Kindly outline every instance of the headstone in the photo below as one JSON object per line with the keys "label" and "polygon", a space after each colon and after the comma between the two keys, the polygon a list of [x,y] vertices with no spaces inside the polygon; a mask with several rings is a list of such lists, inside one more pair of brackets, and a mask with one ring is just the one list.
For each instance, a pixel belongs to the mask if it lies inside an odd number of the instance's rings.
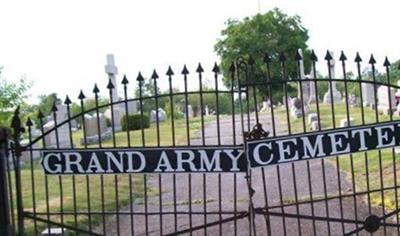
{"label": "headstone", "polygon": [[377,90],[378,101],[378,105],[377,107],[378,111],[383,113],[384,114],[388,115],[392,113],[396,108],[396,104],[395,93],[396,93],[395,89],[390,87],[390,95],[389,97],[389,93],[388,86],[380,86]]}
{"label": "headstone", "polygon": [[187,108],[187,112],[188,118],[192,118],[194,113],[193,114],[193,109],[191,105],[187,105],[186,109],[184,110],[184,114],[186,118],[186,110]]}
{"label": "headstone", "polygon": [[299,118],[303,116],[302,107],[302,102],[299,98],[295,98],[291,100],[290,112],[292,117],[297,118]]}
{"label": "headstone", "polygon": [[265,100],[262,102],[262,106],[259,112],[261,113],[264,112],[268,112],[270,109],[270,104],[269,100]]}
{"label": "headstone", "polygon": [[306,77],[308,77],[309,85],[309,98],[307,103],[310,105],[311,104],[316,102],[317,101],[317,97],[315,87],[315,79],[313,73],[314,69],[313,68],[313,64],[311,68],[311,73]]}
{"label": "headstone", "polygon": [[41,232],[41,235],[44,236],[55,236],[68,235],[68,233],[66,229],[62,228],[47,228]]}
{"label": "headstone", "polygon": [[312,122],[317,121],[318,121],[318,117],[317,113],[311,113],[309,114],[308,115],[308,124],[312,124]]}
{"label": "headstone", "polygon": [[[303,103],[306,104],[308,103],[310,92],[310,85],[306,79],[307,79],[305,75],[304,68],[304,62],[302,58],[299,62],[300,76],[301,84],[301,88],[299,82],[298,89],[298,98],[303,99]],[[303,57],[302,49],[298,49],[298,53]],[[301,95],[302,93],[302,97]]]}
{"label": "headstone", "polygon": [[[38,143],[34,143],[31,147],[32,149],[32,153],[28,147],[25,152],[24,150],[21,154],[21,156],[20,160],[24,162],[29,162],[31,157],[32,157],[32,160],[36,160],[40,158],[41,156],[41,151],[35,150],[40,148]],[[21,143],[21,145],[25,146],[29,144],[29,140],[22,140]]]}
{"label": "headstone", "polygon": [[352,107],[358,106],[357,105],[357,98],[355,94],[351,94],[348,100],[348,104]]}
{"label": "headstone", "polygon": [[42,135],[42,133],[40,129],[32,129],[31,132],[32,138],[36,138]]}
{"label": "headstone", "polygon": [[361,87],[362,91],[362,102],[364,107],[367,107],[371,105],[371,104],[375,104],[374,101],[374,85],[369,83],[362,83]]}
{"label": "headstone", "polygon": [[[113,54],[109,54],[105,57],[107,58],[107,62],[105,66],[105,72],[106,72],[114,87],[111,92],[111,96],[114,103],[120,100],[118,96],[118,84],[116,80],[116,77],[118,73],[118,69],[115,63],[114,55]],[[126,115],[125,103],[120,103],[118,104],[114,104],[112,107],[113,112],[111,112],[111,108],[105,112],[107,119],[108,117],[111,121],[113,118],[113,124],[115,131],[119,131],[122,130],[121,122],[122,118]]]}
{"label": "headstone", "polygon": [[[61,148],[72,148],[71,146],[71,142],[68,123],[67,123],[58,127],[52,131],[44,137],[46,146],[46,148],[56,148],[57,146],[57,137],[58,139],[58,147]],[[63,121],[67,120],[67,107],[59,102],[56,105],[57,109],[56,116],[57,125],[61,124]],[[52,118],[43,126],[44,132],[51,130],[55,127],[55,122]],[[58,134],[58,136],[55,135]]]}
{"label": "headstone", "polygon": [[311,124],[311,129],[312,131],[316,131],[320,130],[319,124],[318,121],[312,121]]}
{"label": "headstone", "polygon": [[[88,114],[87,113],[84,117],[85,123],[85,134],[86,140],[84,138],[81,138],[81,144],[84,145],[86,141],[86,144],[92,144],[99,143],[99,140],[101,138],[102,141],[111,139],[112,138],[112,134],[111,130],[107,127],[106,120],[105,116],[102,114],[100,114],[98,120],[96,115],[92,116]],[[99,131],[100,133],[100,138],[99,137]]]}
{"label": "headstone", "polygon": [[[165,112],[162,108],[158,108],[158,122],[162,122],[165,121],[166,117],[166,113]],[[152,110],[150,114],[150,122],[157,122],[157,112],[154,110]]]}
{"label": "headstone", "polygon": [[209,108],[207,104],[205,107],[205,116],[209,116]]}
{"label": "headstone", "polygon": [[354,120],[351,116],[348,121],[347,118],[341,119],[340,123],[340,127],[345,127],[352,126],[354,124]]}
{"label": "headstone", "polygon": [[[328,91],[325,93],[324,98],[324,103],[328,103],[329,104],[333,103],[338,104],[342,102],[342,97],[339,91],[337,90],[336,85],[336,81],[332,81],[332,83],[329,83]],[[337,79],[335,75],[335,60],[333,59],[331,60],[330,61],[330,67],[329,69],[331,76],[332,79]],[[333,57],[333,52],[330,52],[331,56]],[[332,84],[332,88],[331,86]],[[333,98],[333,102],[332,100]]]}

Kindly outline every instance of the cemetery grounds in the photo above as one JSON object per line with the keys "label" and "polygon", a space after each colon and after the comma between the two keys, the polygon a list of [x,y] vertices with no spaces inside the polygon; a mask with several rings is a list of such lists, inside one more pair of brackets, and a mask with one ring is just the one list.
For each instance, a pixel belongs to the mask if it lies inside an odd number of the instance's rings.
{"label": "cemetery grounds", "polygon": [[[381,164],[379,161],[379,151],[369,151],[368,156],[363,152],[352,154],[354,167],[351,166],[350,155],[340,155],[338,164],[334,156],[326,159],[333,164],[333,165],[346,173],[346,177],[350,183],[352,181],[351,170],[354,169],[354,178],[356,185],[354,192],[363,192],[367,190],[369,183],[369,189],[380,189],[386,187],[394,186],[393,161],[392,148],[381,150]],[[346,108],[346,104],[334,104],[335,127],[333,127],[332,108],[331,104],[319,103],[320,114],[321,129],[339,128],[341,119],[347,119]],[[307,121],[307,116],[305,122],[306,126],[304,130],[302,118],[294,118],[290,116],[290,126],[292,134],[296,133],[311,132],[311,126]],[[276,117],[280,122],[280,130],[283,134],[288,132],[288,127],[285,107],[281,106],[275,110]],[[362,125],[362,110],[360,106],[353,107],[348,106],[350,117],[354,119],[352,125]],[[384,205],[386,209],[396,210],[396,203],[394,191],[388,191],[384,193]],[[364,107],[364,114],[365,124],[372,124],[376,123],[376,111],[368,107]],[[371,205],[377,207],[383,206],[381,195],[381,191],[369,193]],[[379,122],[390,121],[390,115],[379,114]],[[397,159],[399,154],[396,154],[396,165],[397,181],[399,181],[400,170],[399,169],[400,163]],[[310,106],[309,114],[316,111],[316,104]],[[393,120],[399,120],[400,117],[393,115]],[[368,158],[368,171],[365,163]],[[306,201],[311,199],[302,199],[298,201]],[[380,164],[382,167],[382,172],[380,172]],[[366,196],[364,202],[368,201]],[[314,200],[319,198],[314,196]],[[367,178],[367,170],[368,172],[368,181]],[[382,184],[380,179],[383,179]],[[318,196],[322,198],[324,196]]]}
{"label": "cemetery grounds", "polygon": [[[60,179],[56,177],[46,179],[39,160],[34,161],[33,165],[28,164],[22,166],[21,171],[23,199],[25,209],[32,208],[33,196],[35,199],[37,212],[44,212],[46,208],[45,181],[48,181],[49,191],[49,209],[60,209],[60,202],[63,201],[63,211],[75,212],[74,207],[80,211],[88,210],[89,206],[91,211],[101,211],[102,209],[112,211],[130,205],[132,195],[133,203],[138,204],[143,203],[144,196],[150,197],[159,195],[158,189],[145,184],[151,174],[137,175],[94,175],[87,177],[83,175],[71,176],[71,178],[63,178],[62,183],[62,189],[60,186]],[[160,123],[160,146],[172,146],[171,133],[171,122],[167,120],[164,122]],[[175,136],[177,145],[186,145],[186,119],[175,120]],[[146,146],[157,146],[157,134],[156,123],[152,123],[150,127],[145,130],[145,142]],[[195,117],[190,119],[189,133],[194,137],[198,133],[201,128],[201,118]],[[116,143],[118,147],[128,146],[127,141],[127,131],[115,132]],[[142,146],[141,139],[141,130],[130,131],[131,142],[131,146]],[[27,235],[34,235],[34,230],[33,220],[25,219],[25,231]],[[77,216],[77,224],[82,228],[87,228],[89,224],[87,216]],[[77,148],[81,148],[80,140],[83,135],[82,130],[73,133],[73,140]],[[91,218],[92,227],[97,227],[103,223],[102,215],[93,215]],[[74,225],[74,215],[64,215],[64,223]],[[32,184],[31,167],[33,169],[35,184],[35,195],[32,194],[32,188],[28,186]],[[102,141],[102,147],[113,147],[113,140]],[[75,178],[76,196],[73,196],[73,190],[72,179]],[[216,117],[204,117],[205,125]],[[102,185],[107,187],[107,191],[101,196]],[[43,224],[38,223],[39,231],[43,230],[46,226]],[[59,221],[59,216],[51,216],[52,221]],[[89,148],[96,148],[99,144],[88,145]],[[90,197],[90,207],[87,203],[87,199],[88,193]],[[13,197],[15,200],[15,191],[13,191]],[[15,212],[16,212],[16,206],[12,206]],[[12,181],[11,186],[16,185]],[[14,182],[14,177],[10,179]],[[90,189],[89,193],[86,190]]]}

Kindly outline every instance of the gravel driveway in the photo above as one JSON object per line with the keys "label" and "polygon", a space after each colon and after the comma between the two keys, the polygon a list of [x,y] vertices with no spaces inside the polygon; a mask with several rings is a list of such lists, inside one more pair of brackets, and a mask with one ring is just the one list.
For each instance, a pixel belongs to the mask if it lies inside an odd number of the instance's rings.
{"label": "gravel driveway", "polygon": [[[262,208],[266,206],[266,191],[269,206],[279,205],[281,200],[285,203],[295,203],[294,177],[293,173],[295,173],[297,195],[298,200],[306,200],[310,198],[310,189],[308,178],[311,178],[313,198],[316,199],[324,197],[326,187],[327,196],[338,196],[338,173],[333,161],[324,161],[326,185],[324,185],[321,159],[308,161],[309,167],[306,161],[254,169],[252,171],[252,187],[255,191],[253,198],[254,208]],[[219,211],[232,212],[235,208],[239,211],[249,211],[249,197],[245,174],[238,174],[226,173],[220,174],[208,173],[206,174],[175,174],[176,184],[176,207],[178,212],[187,212],[190,204],[193,212],[203,212],[205,208],[210,213]],[[305,218],[301,219],[278,216],[270,216],[270,228],[273,235],[314,235],[313,221]],[[315,216],[326,217],[328,210],[330,218],[341,218],[341,211],[345,219],[354,220],[356,216],[353,197],[342,198],[342,212],[339,199],[315,202],[313,206]],[[175,224],[178,231],[188,229],[191,221],[193,227],[203,225],[205,220],[203,214],[194,214],[190,217],[186,214],[178,214],[175,221],[174,213],[162,216],[162,234],[175,233]],[[194,231],[192,235],[219,235],[221,231],[223,235],[234,235],[236,226],[238,235],[249,235],[249,217]],[[160,235],[160,215],[148,216],[147,223],[144,216],[134,216],[134,235],[146,235],[146,227],[149,235]],[[164,174],[160,177],[162,184],[162,212],[174,212],[173,174]],[[222,118],[221,123],[221,144],[232,144],[232,123],[231,118]],[[331,235],[338,235],[355,229],[356,225],[330,222],[329,226]],[[208,123],[205,129],[205,144],[217,144],[217,127],[215,123]],[[311,216],[312,205],[308,203],[299,205],[298,209],[294,206],[290,206],[283,209],[286,214],[296,214],[298,210],[300,215]],[[255,217],[256,235],[267,235],[266,218],[258,213]],[[364,220],[368,215],[368,209],[365,203],[361,198],[356,198],[357,219]],[[131,235],[131,216],[120,216],[120,225],[121,235]],[[346,177],[346,173],[340,172],[341,194],[352,193],[352,187]],[[327,220],[315,221],[315,230],[317,235],[328,235],[328,224]],[[148,197],[148,211],[159,212],[159,196]],[[148,185],[155,189],[159,189],[159,175],[155,174],[149,176]],[[115,216],[107,222],[108,235],[116,235],[116,229]],[[270,117],[266,115],[261,115],[260,120],[266,130],[271,130]],[[210,214],[205,218],[208,223],[218,221],[220,216],[216,214]],[[242,142],[240,121],[236,121],[237,133],[236,141]],[[145,207],[143,203],[136,202],[134,206],[135,211],[143,211]],[[200,131],[196,138],[192,138],[192,144],[202,144]],[[397,235],[393,228],[387,226],[387,235]],[[278,213],[282,213],[282,208],[278,207],[270,210]],[[380,216],[381,210],[373,208],[373,213]],[[232,214],[222,215],[222,219],[231,218]],[[382,227],[375,235],[383,235]],[[192,201],[189,205],[189,191],[192,196]],[[358,235],[369,235],[364,230]],[[276,125],[278,132],[280,127],[278,119]],[[278,169],[280,176],[280,186],[278,180]],[[189,177],[191,182],[191,188],[189,188]]]}

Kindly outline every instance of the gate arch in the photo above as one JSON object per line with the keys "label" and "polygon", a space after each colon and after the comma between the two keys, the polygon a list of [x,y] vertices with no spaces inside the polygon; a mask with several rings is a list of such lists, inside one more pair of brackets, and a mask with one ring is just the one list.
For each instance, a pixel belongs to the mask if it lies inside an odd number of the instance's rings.
{"label": "gate arch", "polygon": [[[255,140],[269,140],[279,137],[312,134],[328,130],[336,130],[340,126],[362,128],[366,125],[397,121],[400,117],[394,114],[394,94],[399,87],[390,81],[390,64],[386,58],[384,65],[386,72],[382,81],[377,81],[375,59],[370,57],[371,80],[363,79],[360,56],[356,57],[356,77],[349,80],[346,68],[346,58],[343,53],[339,58],[342,75],[333,77],[336,70],[332,70],[333,56],[328,52],[325,58],[328,69],[328,78],[317,78],[317,56],[312,52],[310,60],[312,65],[309,80],[304,77],[301,53],[296,53],[297,78],[289,78],[285,66],[288,59],[283,54],[274,62],[268,55],[263,59],[245,56],[232,63],[228,87],[221,85],[220,69],[216,63],[208,74],[199,64],[193,76],[199,85],[193,90],[186,65],[178,78],[169,67],[165,76],[168,81],[168,89],[164,94],[155,89],[152,94],[143,95],[144,77],[139,73],[137,78],[139,89],[137,98],[128,98],[128,78],[122,78],[124,98],[113,102],[112,92],[115,87],[110,78],[108,86],[109,100],[106,104],[99,104],[100,95],[97,85],[93,91],[95,106],[85,110],[85,96],[82,90],[78,97],[81,111],[76,114],[71,113],[72,102],[68,96],[64,102],[67,118],[58,122],[58,107],[54,105],[51,113],[54,124],[52,128],[44,130],[44,116],[39,112],[39,128],[43,133],[33,139],[34,124],[30,118],[22,125],[17,109],[13,120],[14,138],[9,141],[10,158],[6,158],[8,168],[7,179],[14,185],[10,188],[11,214],[16,231],[36,234],[46,228],[61,227],[72,233],[96,235],[159,234],[227,234],[310,235],[348,235],[368,232],[395,234],[399,232],[397,167],[396,148],[392,146],[382,149],[259,167],[249,169],[245,155],[246,144]],[[85,173],[74,175],[43,173],[41,159],[50,152],[80,152],[82,160],[90,157],[83,153],[107,153],[116,157],[107,160],[117,170],[118,152],[133,151],[153,152],[152,156],[146,156],[146,161],[163,153],[171,158],[154,161],[156,167],[163,166],[158,172],[154,168],[137,174],[123,169],[124,174],[106,173],[101,174]],[[131,103],[136,103],[142,128],[136,131],[116,131],[116,119],[128,114]],[[85,115],[92,115],[97,142],[88,143]],[[265,68],[264,80],[256,79],[252,71],[255,61],[263,61]],[[154,122],[147,129],[143,128],[145,114],[144,103],[153,111]],[[112,125],[105,130],[101,111],[109,108]],[[188,107],[190,99],[198,101],[198,118],[192,117]],[[271,75],[270,63],[279,63],[282,72],[278,75]],[[366,88],[372,91],[372,102],[366,107],[363,92]],[[159,77],[154,70],[149,81],[157,89]],[[72,121],[82,119],[82,128],[73,132]],[[170,111],[170,118],[161,116],[161,102]],[[61,135],[68,135],[69,145],[60,147]],[[212,88],[205,89],[204,79],[212,77]],[[328,87],[326,99],[334,102],[326,103],[319,93]],[[174,91],[173,84],[183,82],[183,91]],[[223,100],[229,108],[227,114],[220,113]],[[339,86],[339,94],[344,100],[336,100],[335,83]],[[284,95],[280,105],[273,95],[277,93]],[[387,104],[386,115],[380,114],[381,104]],[[316,97],[314,101],[304,101],[313,91]],[[54,134],[52,147],[44,140]],[[214,103],[214,115],[205,106]],[[182,120],[175,116],[178,111],[184,114]],[[108,140],[101,138],[104,132],[109,132]],[[21,137],[28,138],[27,144],[22,144]],[[60,156],[61,164],[68,160]],[[289,91],[289,88],[297,88],[297,92]],[[175,106],[178,99],[182,107]],[[234,164],[244,167],[234,169]],[[24,125],[27,133],[21,133]],[[70,159],[71,164],[78,159]],[[231,165],[226,170],[221,167]]]}

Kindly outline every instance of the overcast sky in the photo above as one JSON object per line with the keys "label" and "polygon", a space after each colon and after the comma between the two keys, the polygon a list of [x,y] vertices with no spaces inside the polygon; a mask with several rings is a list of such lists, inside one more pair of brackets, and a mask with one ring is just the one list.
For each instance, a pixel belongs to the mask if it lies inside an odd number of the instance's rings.
{"label": "overcast sky", "polygon": [[[107,79],[104,69],[106,54],[113,53],[121,75],[126,74],[132,83],[140,70],[146,76],[150,75],[153,68],[158,70],[162,82],[168,65],[172,66],[178,73],[185,62],[193,72],[197,63],[201,61],[205,70],[210,70],[213,63],[219,59],[214,52],[213,47],[227,18],[235,18],[239,19],[256,14],[259,9],[257,0],[160,0],[130,1],[70,0],[66,1],[46,0],[1,0],[0,5],[0,65],[4,66],[2,77],[15,81],[24,74],[34,83],[30,93],[34,99],[38,94],[58,93],[62,97],[68,94],[75,99],[81,87],[89,95],[95,82],[104,90]],[[309,45],[322,58],[327,49],[334,50],[336,57],[343,48],[349,57],[353,58],[356,51],[360,51],[365,62],[372,51],[380,66],[386,54],[392,61],[400,59],[400,4],[398,0],[330,0],[305,0],[260,0],[260,13],[265,12],[275,7],[280,8],[289,15],[298,14],[302,19],[303,26],[309,29]],[[181,77],[175,77],[174,81],[181,82]],[[165,89],[167,84],[160,82]]]}

